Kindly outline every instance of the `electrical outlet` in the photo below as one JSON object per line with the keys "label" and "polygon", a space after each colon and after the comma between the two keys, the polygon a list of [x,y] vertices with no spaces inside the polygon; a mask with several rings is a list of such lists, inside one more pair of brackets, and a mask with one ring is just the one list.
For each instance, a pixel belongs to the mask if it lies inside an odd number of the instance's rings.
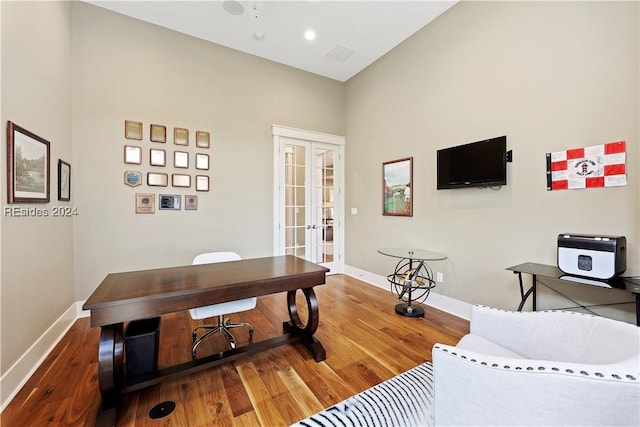
{"label": "electrical outlet", "polygon": [[436,282],[439,283],[443,283],[443,273],[439,272],[437,272],[436,275]]}

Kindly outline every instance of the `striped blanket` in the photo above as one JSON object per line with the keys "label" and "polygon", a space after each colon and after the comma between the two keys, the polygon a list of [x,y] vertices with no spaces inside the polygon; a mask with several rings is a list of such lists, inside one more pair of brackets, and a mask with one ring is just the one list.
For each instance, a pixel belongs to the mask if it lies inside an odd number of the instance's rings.
{"label": "striped blanket", "polygon": [[425,362],[417,367],[402,373],[303,420],[292,425],[296,427],[308,427],[339,426],[344,427],[367,426],[386,427],[433,426],[433,372],[431,362]]}

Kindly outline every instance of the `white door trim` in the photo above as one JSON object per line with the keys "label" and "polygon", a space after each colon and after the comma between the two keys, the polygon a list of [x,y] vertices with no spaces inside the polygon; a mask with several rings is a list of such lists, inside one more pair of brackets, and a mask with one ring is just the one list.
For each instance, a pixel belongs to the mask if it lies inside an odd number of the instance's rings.
{"label": "white door trim", "polygon": [[337,190],[335,208],[341,209],[341,223],[334,230],[338,233],[334,235],[337,244],[335,250],[339,257],[335,264],[339,266],[333,273],[342,273],[344,269],[344,220],[345,216],[344,191],[345,176],[344,169],[344,153],[345,137],[337,135],[330,134],[276,125],[272,125],[272,130],[274,141],[274,184],[273,189],[274,193],[273,198],[274,227],[273,232],[273,248],[274,255],[281,255],[280,235],[281,211],[281,207],[279,203],[280,194],[279,187],[280,183],[284,181],[284,168],[280,167],[281,160],[280,149],[282,137],[290,138],[312,142],[318,142],[336,145],[338,149],[338,156],[336,168],[339,172],[335,176]]}
{"label": "white door trim", "polygon": [[274,136],[281,136],[310,141],[328,143],[338,145],[345,145],[345,137],[337,135],[323,133],[276,125],[272,125],[272,131]]}

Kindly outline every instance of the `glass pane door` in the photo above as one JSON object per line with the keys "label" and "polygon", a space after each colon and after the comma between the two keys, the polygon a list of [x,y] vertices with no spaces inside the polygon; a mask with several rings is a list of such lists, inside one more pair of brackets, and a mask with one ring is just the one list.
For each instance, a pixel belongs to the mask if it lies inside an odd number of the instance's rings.
{"label": "glass pane door", "polygon": [[334,149],[319,147],[315,149],[315,177],[314,184],[315,194],[314,213],[316,226],[314,239],[315,243],[314,254],[316,263],[328,263],[333,262],[334,246],[334,214]]}
{"label": "glass pane door", "polygon": [[283,140],[282,150],[280,151],[281,163],[284,168],[281,186],[283,190],[284,214],[281,238],[283,245],[283,253],[294,255],[331,268],[336,256],[335,244],[337,223],[335,213],[335,164],[337,149],[334,145],[287,138]]}
{"label": "glass pane door", "polygon": [[306,190],[306,147],[302,145],[286,144],[284,150],[284,164],[285,172],[284,176],[285,222],[284,226],[285,240],[285,254],[295,255],[304,258],[307,256],[306,245],[307,244],[306,229],[307,222],[306,215],[307,211]]}

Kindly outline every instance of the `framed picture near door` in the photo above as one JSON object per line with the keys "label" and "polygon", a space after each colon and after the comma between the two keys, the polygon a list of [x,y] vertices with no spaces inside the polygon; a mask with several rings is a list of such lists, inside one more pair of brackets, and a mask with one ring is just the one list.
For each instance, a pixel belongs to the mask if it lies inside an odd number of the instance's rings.
{"label": "framed picture near door", "polygon": [[383,163],[383,215],[388,216],[413,216],[413,158],[409,157]]}

